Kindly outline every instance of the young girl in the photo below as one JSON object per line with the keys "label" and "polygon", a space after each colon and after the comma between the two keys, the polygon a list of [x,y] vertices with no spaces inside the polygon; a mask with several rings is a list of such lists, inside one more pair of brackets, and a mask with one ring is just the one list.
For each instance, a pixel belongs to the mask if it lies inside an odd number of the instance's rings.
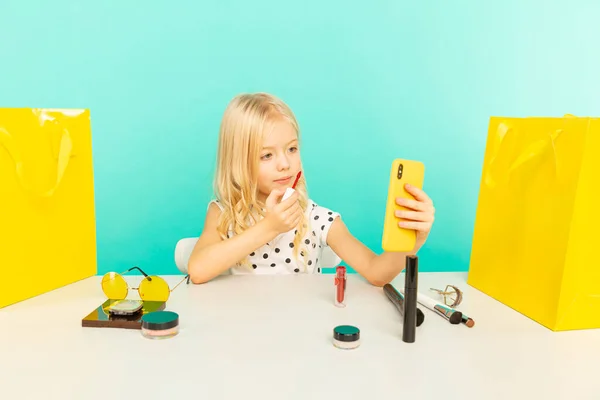
{"label": "young girl", "polygon": [[[216,199],[209,203],[203,231],[189,259],[188,270],[193,283],[204,283],[227,271],[233,274],[285,274],[321,272],[319,260],[324,248],[329,247],[338,256],[373,285],[381,286],[393,280],[404,268],[406,253],[384,253],[378,256],[350,233],[338,213],[318,205],[308,197],[304,173],[300,178],[291,197],[281,200],[286,188],[291,187],[302,168],[300,152],[300,131],[294,115],[284,102],[268,93],[237,95],[229,104],[222,119],[219,137],[215,189]],[[429,197],[418,188],[406,187],[416,200],[397,199],[397,203],[411,210],[396,213],[400,226],[417,231],[417,244],[410,254],[415,254],[425,242],[434,221],[434,206]]]}

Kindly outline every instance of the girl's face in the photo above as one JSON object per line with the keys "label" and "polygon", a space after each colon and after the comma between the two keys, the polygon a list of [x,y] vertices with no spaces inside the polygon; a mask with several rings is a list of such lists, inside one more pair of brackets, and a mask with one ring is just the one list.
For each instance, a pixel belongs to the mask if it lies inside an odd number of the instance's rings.
{"label": "girl's face", "polygon": [[273,189],[285,189],[292,186],[297,174],[300,170],[301,166],[301,161],[296,132],[291,124],[285,120],[282,119],[275,124],[273,131],[264,138],[260,155],[259,165],[258,188],[259,192],[258,196],[263,202],[267,198]]}

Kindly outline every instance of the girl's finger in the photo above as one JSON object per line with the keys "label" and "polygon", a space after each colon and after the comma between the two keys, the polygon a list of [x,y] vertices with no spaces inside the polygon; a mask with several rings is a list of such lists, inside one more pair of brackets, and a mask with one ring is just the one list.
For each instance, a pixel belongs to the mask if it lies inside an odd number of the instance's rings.
{"label": "girl's finger", "polygon": [[302,210],[300,206],[298,205],[290,211],[290,219],[291,221],[295,221],[298,217],[298,215],[302,216]]}
{"label": "girl's finger", "polygon": [[293,215],[294,213],[294,209],[290,208],[288,208],[282,212],[282,220],[285,221],[289,220]]}
{"label": "girl's finger", "polygon": [[301,217],[302,213],[302,210],[300,206],[299,205],[289,210],[289,219],[290,221],[294,221],[297,219],[300,214]]}
{"label": "girl's finger", "polygon": [[397,198],[396,201],[397,204],[417,211],[424,211],[430,206],[426,203],[410,199],[401,198]]}
{"label": "girl's finger", "polygon": [[293,226],[295,227],[299,225],[302,218],[302,214],[300,214],[300,216],[299,214],[295,220],[294,219]]}
{"label": "girl's finger", "polygon": [[406,184],[405,187],[408,192],[414,196],[416,200],[428,203],[432,203],[432,201],[429,197],[423,190],[409,184]]}
{"label": "girl's finger", "polygon": [[284,209],[289,209],[297,205],[298,205],[298,200],[297,202],[299,196],[297,192],[294,192],[290,197],[280,203]]}
{"label": "girl's finger", "polygon": [[302,218],[303,214],[301,210],[299,210],[294,216],[294,217],[293,221],[292,226],[298,226]]}
{"label": "girl's finger", "polygon": [[427,222],[431,222],[433,220],[433,216],[429,213],[412,211],[404,211],[398,210],[394,213],[396,217],[401,218],[408,220]]}
{"label": "girl's finger", "polygon": [[400,221],[398,224],[401,228],[410,229],[418,231],[422,231],[426,232],[430,229],[431,225],[429,222],[424,222],[404,221]]}

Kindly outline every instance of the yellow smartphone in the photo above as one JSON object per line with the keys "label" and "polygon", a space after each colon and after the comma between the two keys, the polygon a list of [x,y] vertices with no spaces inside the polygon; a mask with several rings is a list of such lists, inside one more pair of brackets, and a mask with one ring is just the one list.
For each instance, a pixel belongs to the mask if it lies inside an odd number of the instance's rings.
{"label": "yellow smartphone", "polygon": [[425,168],[423,163],[418,161],[401,159],[395,159],[392,164],[390,175],[383,230],[382,241],[382,247],[385,252],[406,252],[414,249],[416,242],[416,231],[412,229],[401,228],[398,224],[402,220],[394,214],[396,210],[406,210],[406,208],[396,203],[396,198],[405,198],[414,200],[414,197],[406,191],[405,185],[409,184],[420,189],[423,187],[424,175]]}

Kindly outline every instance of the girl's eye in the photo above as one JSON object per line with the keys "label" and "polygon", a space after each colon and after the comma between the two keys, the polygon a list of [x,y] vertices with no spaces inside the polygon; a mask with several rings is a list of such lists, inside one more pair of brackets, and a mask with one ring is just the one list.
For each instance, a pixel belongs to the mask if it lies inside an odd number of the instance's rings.
{"label": "girl's eye", "polygon": [[290,151],[293,152],[297,151],[297,147],[292,147],[291,146]]}
{"label": "girl's eye", "polygon": [[262,160],[266,160],[272,156],[270,155],[272,154],[268,153],[262,156],[261,157]]}

